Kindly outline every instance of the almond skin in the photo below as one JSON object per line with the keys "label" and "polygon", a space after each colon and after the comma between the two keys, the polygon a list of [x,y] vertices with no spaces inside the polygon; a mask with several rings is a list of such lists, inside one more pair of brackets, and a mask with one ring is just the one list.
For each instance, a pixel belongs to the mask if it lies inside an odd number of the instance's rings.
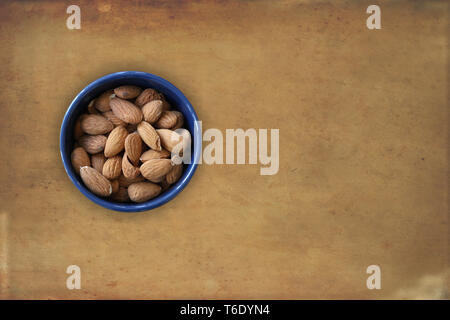
{"label": "almond skin", "polygon": [[163,111],[160,118],[159,119],[155,124],[155,127],[165,129],[169,129],[175,126],[178,120],[178,118],[176,114],[172,111]]}
{"label": "almond skin", "polygon": [[165,98],[163,94],[160,94],[160,98],[163,102],[163,111],[169,111],[171,109],[171,105],[169,103]]}
{"label": "almond skin", "polygon": [[124,146],[125,140],[128,134],[127,130],[123,126],[119,126],[119,127],[114,128],[109,135],[104,149],[104,155],[107,157],[111,157],[116,155],[124,149]]}
{"label": "almond skin", "polygon": [[102,173],[106,178],[111,180],[115,179],[119,177],[121,173],[121,169],[122,157],[118,156],[114,156],[106,160],[103,167]]}
{"label": "almond skin", "polygon": [[127,153],[125,153],[122,159],[122,171],[124,176],[128,179],[132,179],[136,178],[140,175],[140,171],[138,167],[132,166],[134,165],[130,162],[129,157]]}
{"label": "almond skin", "polygon": [[162,180],[160,184],[162,188],[162,192],[166,191],[170,186],[169,182],[168,184],[167,182],[165,178],[165,176],[163,180]]}
{"label": "almond skin", "polygon": [[93,136],[89,135],[83,135],[79,140],[79,142],[80,146],[84,148],[87,152],[91,154],[95,154],[103,151],[107,140],[106,136],[102,135],[97,135]]}
{"label": "almond skin", "polygon": [[165,179],[168,184],[172,184],[179,180],[180,176],[181,177],[183,170],[183,165],[181,164],[179,165],[175,165],[171,170],[165,177]]}
{"label": "almond skin", "polygon": [[94,105],[97,110],[101,112],[106,112],[110,110],[111,110],[110,103],[111,97],[114,93],[114,91],[112,90],[108,90],[95,99],[95,101]]}
{"label": "almond skin", "polygon": [[128,135],[125,140],[125,146],[124,144],[125,151],[128,156],[129,160],[136,166],[139,162],[140,155],[142,154],[142,140],[140,136],[137,132]]}
{"label": "almond skin", "polygon": [[142,107],[149,102],[155,100],[161,100],[161,96],[156,90],[149,88],[147,89],[146,89],[137,97],[135,102],[137,106]]}
{"label": "almond skin", "polygon": [[91,100],[87,107],[89,115],[90,114],[97,114],[99,113],[97,109],[96,109],[94,105],[95,101],[95,99],[93,100]]}
{"label": "almond skin", "polygon": [[153,159],[147,161],[141,165],[140,169],[142,176],[148,180],[155,182],[160,182],[165,175],[171,171],[172,167],[172,161],[169,159]]}
{"label": "almond skin", "polygon": [[80,168],[86,166],[90,166],[91,164],[89,156],[85,150],[81,147],[77,147],[72,151],[71,156],[71,162],[74,169],[77,174],[80,174]]}
{"label": "almond skin", "polygon": [[158,129],[156,130],[160,138],[162,147],[166,149],[170,152],[172,152],[175,147],[182,141],[182,137],[177,133],[174,131],[167,129]]}
{"label": "almond skin", "polygon": [[183,127],[184,123],[184,117],[182,113],[178,111],[172,111],[176,116],[177,117],[177,121],[174,127],[170,128],[173,130],[175,130]]}
{"label": "almond skin", "polygon": [[101,152],[91,156],[91,163],[92,167],[98,171],[100,173],[104,172],[103,171],[103,167],[106,160],[105,156],[104,156],[103,152]]}
{"label": "almond skin", "polygon": [[84,133],[81,127],[81,120],[87,115],[83,114],[77,119],[74,125],[74,129],[73,133],[74,135],[74,139],[77,140],[82,136],[84,135]]}
{"label": "almond skin", "polygon": [[123,85],[125,86],[121,86],[114,89],[114,92],[117,97],[124,99],[133,99],[140,95],[140,94],[142,91],[143,90],[139,87],[130,85]]}
{"label": "almond skin", "polygon": [[187,150],[191,148],[191,137],[190,133],[187,129],[181,128],[177,129],[176,133],[181,137],[180,139],[180,143],[173,148],[171,152],[173,156],[174,155],[178,156],[182,155],[184,150]]}
{"label": "almond skin", "polygon": [[130,199],[134,202],[144,202],[153,198],[159,195],[161,191],[161,187],[159,185],[149,182],[138,182],[140,183],[135,183],[129,186],[128,189],[128,194]]}
{"label": "almond skin", "polygon": [[142,107],[143,117],[144,115],[144,120],[149,123],[152,124],[158,121],[162,114],[163,110],[163,102],[160,100],[154,100],[149,102]]}
{"label": "almond skin", "polygon": [[111,195],[112,191],[112,187],[110,181],[92,167],[85,166],[80,169],[80,174],[81,178],[88,189],[95,194],[99,196],[105,197]]}
{"label": "almond skin", "polygon": [[113,130],[114,126],[110,121],[101,115],[94,114],[90,114],[82,118],[81,123],[81,129],[86,133],[92,135],[96,135],[105,134]]}
{"label": "almond skin", "polygon": [[118,118],[127,123],[136,124],[142,120],[143,116],[141,109],[136,106],[132,103],[126,100],[118,98],[113,98],[110,102],[111,110]]}
{"label": "almond skin", "polygon": [[111,182],[112,190],[112,194],[114,194],[118,192],[120,188],[119,183],[120,182],[116,179],[111,181],[109,182]]}
{"label": "almond skin", "polygon": [[161,149],[161,144],[160,137],[155,129],[148,123],[144,121],[143,121],[138,125],[137,130],[138,132],[143,141],[152,149],[160,151]]}
{"label": "almond skin", "polygon": [[[111,195],[110,198],[112,200],[118,202],[127,202],[130,200],[128,195],[128,191],[127,188],[123,187],[119,187],[119,190]],[[116,179],[115,181],[117,181]]]}
{"label": "almond skin", "polygon": [[140,156],[140,160],[141,162],[145,162],[152,159],[165,159],[170,158],[171,154],[170,152],[164,149],[160,150],[162,151],[152,150],[148,150],[145,152]]}
{"label": "almond skin", "polygon": [[104,112],[102,115],[112,123],[115,127],[120,126],[126,126],[127,124],[116,116],[114,114],[112,111],[106,111],[108,112]]}
{"label": "almond skin", "polygon": [[126,188],[130,185],[137,182],[141,182],[145,181],[145,178],[141,175],[138,176],[138,177],[131,179],[126,178],[123,174],[119,177],[119,185]]}

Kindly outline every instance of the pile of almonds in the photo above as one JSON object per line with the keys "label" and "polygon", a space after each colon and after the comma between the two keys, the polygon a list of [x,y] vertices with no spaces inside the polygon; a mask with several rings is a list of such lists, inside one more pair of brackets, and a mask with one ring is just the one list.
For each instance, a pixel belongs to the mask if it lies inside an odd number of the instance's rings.
{"label": "pile of almonds", "polygon": [[143,90],[138,86],[125,85],[105,92],[89,103],[86,113],[82,114],[76,121],[74,131],[75,144],[71,156],[72,166],[89,190],[98,196],[105,197],[116,202],[144,202],[157,196],[180,178],[183,171],[183,165],[174,163],[171,158],[172,153],[183,137],[174,131],[182,127],[184,123],[184,117],[180,112],[172,110],[170,105],[162,94],[151,88]]}

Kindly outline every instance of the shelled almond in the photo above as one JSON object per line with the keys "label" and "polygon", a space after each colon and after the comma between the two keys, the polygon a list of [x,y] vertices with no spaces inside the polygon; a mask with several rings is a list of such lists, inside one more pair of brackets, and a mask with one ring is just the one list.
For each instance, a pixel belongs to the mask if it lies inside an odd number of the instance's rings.
{"label": "shelled almond", "polygon": [[79,174],[86,187],[95,194],[115,202],[144,202],[156,197],[179,180],[183,172],[183,165],[172,161],[171,152],[178,151],[177,145],[184,141],[184,134],[180,135],[173,130],[183,128],[184,118],[181,112],[173,110],[163,94],[151,88],[142,88],[130,85],[123,85],[105,92],[101,94],[86,106],[86,112],[80,115],[75,123],[74,132],[75,143],[71,156],[72,165],[76,173]]}

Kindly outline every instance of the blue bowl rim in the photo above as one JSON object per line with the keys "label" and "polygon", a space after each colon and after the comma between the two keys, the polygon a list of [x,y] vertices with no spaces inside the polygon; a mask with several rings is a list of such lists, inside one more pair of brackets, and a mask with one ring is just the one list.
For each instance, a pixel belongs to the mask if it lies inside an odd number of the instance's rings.
{"label": "blue bowl rim", "polygon": [[113,80],[132,78],[143,78],[152,80],[167,88],[175,94],[178,98],[182,100],[193,117],[195,121],[193,127],[194,134],[199,132],[198,119],[197,115],[191,104],[181,91],[170,82],[156,75],[139,71],[122,71],[106,75],[92,82],[79,92],[70,104],[64,116],[60,131],[60,152],[65,171],[74,185],[89,199],[95,203],[112,210],[123,212],[137,212],[150,210],[158,207],[170,201],[184,189],[191,179],[198,165],[202,146],[194,142],[193,158],[193,162],[188,164],[181,178],[169,189],[157,197],[146,202],[140,203],[117,203],[106,200],[95,195],[82,184],[75,173],[72,168],[68,150],[65,142],[66,132],[69,126],[69,119],[72,113],[76,110],[79,103],[89,91],[100,85]]}

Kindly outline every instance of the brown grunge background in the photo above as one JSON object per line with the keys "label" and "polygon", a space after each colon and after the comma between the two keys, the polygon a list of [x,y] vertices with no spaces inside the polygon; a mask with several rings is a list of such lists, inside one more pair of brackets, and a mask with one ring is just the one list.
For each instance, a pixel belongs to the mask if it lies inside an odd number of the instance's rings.
{"label": "brown grunge background", "polygon": [[[448,5],[446,1],[380,1],[382,30],[367,30],[367,1],[93,1],[0,1],[0,162],[0,299],[196,298],[330,298],[334,299],[425,298],[448,298],[448,166]],[[192,102],[205,128],[280,128],[280,171],[274,176],[259,176],[259,165],[201,165],[187,188],[169,204],[147,213],[117,213],[99,207],[83,196],[67,178],[59,154],[59,128],[69,103],[85,85],[103,75],[122,70],[138,70],[158,74],[178,86]],[[73,264],[82,267],[82,290],[66,290],[66,267]],[[366,267],[373,264],[381,266],[382,290],[366,289]],[[81,30],[66,29],[66,8],[72,3],[81,7]]]}

